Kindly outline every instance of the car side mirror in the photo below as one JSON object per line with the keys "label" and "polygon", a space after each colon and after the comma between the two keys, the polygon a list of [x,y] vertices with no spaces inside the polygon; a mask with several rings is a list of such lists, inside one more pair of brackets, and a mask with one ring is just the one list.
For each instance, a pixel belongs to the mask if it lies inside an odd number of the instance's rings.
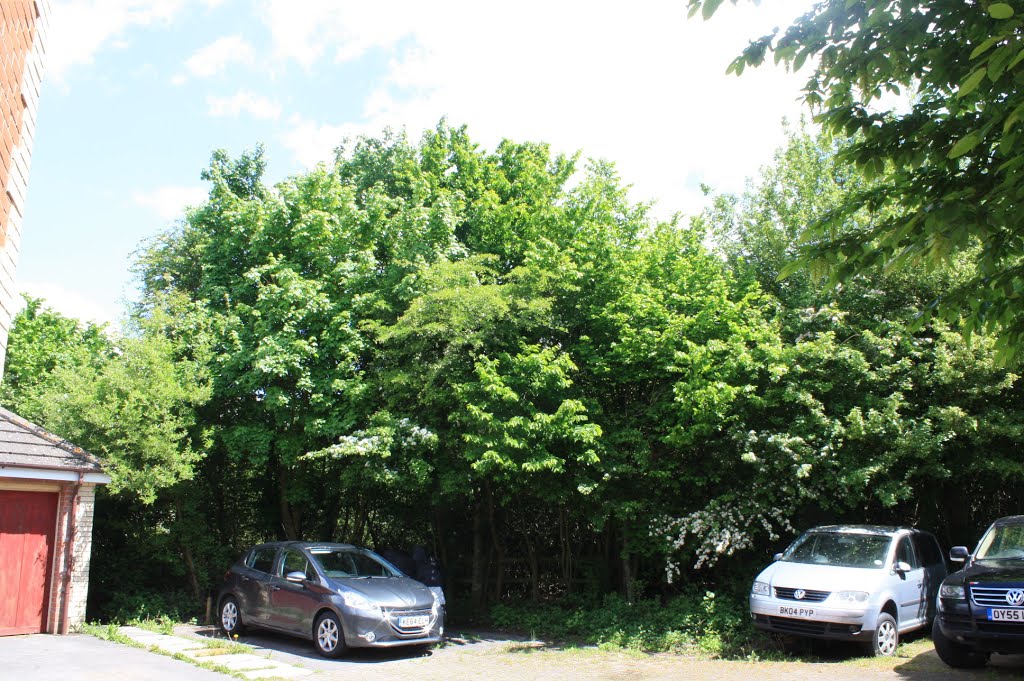
{"label": "car side mirror", "polygon": [[963,546],[955,546],[951,548],[949,556],[951,561],[960,562],[965,562],[969,557],[969,552],[967,548]]}
{"label": "car side mirror", "polygon": [[289,573],[284,577],[287,581],[295,583],[303,583],[306,579],[306,574],[300,571],[294,571]]}
{"label": "car side mirror", "polygon": [[897,572],[905,574],[911,571],[911,565],[903,561],[898,561],[894,566],[894,568]]}
{"label": "car side mirror", "polygon": [[782,552],[774,554],[773,558],[773,562],[777,562],[781,560],[782,560],[783,554]]}

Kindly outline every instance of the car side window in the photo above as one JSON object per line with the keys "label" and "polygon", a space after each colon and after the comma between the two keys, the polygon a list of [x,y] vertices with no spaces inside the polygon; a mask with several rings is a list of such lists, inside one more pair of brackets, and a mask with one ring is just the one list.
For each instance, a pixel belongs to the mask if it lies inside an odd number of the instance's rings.
{"label": "car side window", "polygon": [[920,567],[916,554],[913,548],[909,537],[903,537],[897,546],[896,557],[896,562],[905,562],[910,565],[912,570]]}
{"label": "car side window", "polygon": [[914,535],[914,545],[920,558],[922,564],[929,566],[936,565],[944,563],[941,552],[937,544],[937,540],[933,536],[925,534]]}
{"label": "car side window", "polygon": [[245,563],[249,567],[260,572],[271,573],[273,569],[274,561],[276,554],[276,549],[272,547],[256,547],[249,555]]}
{"label": "car side window", "polygon": [[307,579],[315,579],[315,572],[309,564],[308,559],[301,552],[293,550],[286,550],[284,554],[284,558],[281,563],[281,567],[278,576],[283,577],[287,576],[290,572],[301,572],[306,575]]}

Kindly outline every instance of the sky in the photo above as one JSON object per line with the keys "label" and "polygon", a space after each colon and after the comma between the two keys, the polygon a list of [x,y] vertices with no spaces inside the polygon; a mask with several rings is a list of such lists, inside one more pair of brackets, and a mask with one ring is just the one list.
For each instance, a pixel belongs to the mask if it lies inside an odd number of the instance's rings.
{"label": "sky", "polygon": [[477,0],[54,0],[17,275],[18,288],[71,317],[114,324],[137,293],[131,266],[138,247],[182,218],[184,206],[202,203],[208,189],[199,178],[213,150],[222,148],[235,155],[263,143],[269,163],[267,178],[272,183],[329,160],[343,139],[403,128],[413,140],[445,116],[451,125],[467,125],[471,137],[487,150],[503,139],[546,142],[555,150],[614,161],[634,200],[656,202],[655,215],[696,214],[706,204],[700,185],[738,193],[784,140],[782,120],[801,116],[800,87],[808,73],[789,74],[781,66],[748,70],[740,78],[724,75],[727,65],[751,39],[788,23],[811,5],[810,0],[725,3],[711,21],[686,18],[686,0],[524,0],[501,4]]}

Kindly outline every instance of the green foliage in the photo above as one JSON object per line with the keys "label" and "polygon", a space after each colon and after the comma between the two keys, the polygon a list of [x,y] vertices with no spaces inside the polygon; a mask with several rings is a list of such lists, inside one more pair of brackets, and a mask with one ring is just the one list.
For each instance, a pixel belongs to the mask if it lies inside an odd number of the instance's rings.
{"label": "green foliage", "polygon": [[507,603],[494,605],[491,610],[491,623],[501,629],[526,633],[543,639],[563,642],[575,641],[611,649],[626,649],[641,652],[668,652],[692,654],[721,658],[749,657],[756,651],[764,652],[768,647],[750,624],[745,597],[736,594],[723,595],[708,591],[691,590],[664,603],[655,599],[629,603],[617,595],[608,594],[598,602],[565,602],[539,605]]}
{"label": "green foliage", "polygon": [[0,404],[32,421],[41,421],[43,405],[48,395],[60,390],[55,381],[54,372],[59,366],[73,371],[81,367],[93,368],[106,362],[114,351],[114,347],[104,328],[93,324],[81,324],[76,320],[65,317],[44,306],[44,301],[25,296],[26,306],[12,319],[12,331],[9,336],[3,383],[0,383]]}
{"label": "green foliage", "polygon": [[[850,179],[850,168],[843,159],[844,144],[814,138],[803,131],[792,131],[789,145],[776,156],[778,160],[743,197],[720,197],[700,221],[717,235],[719,246],[737,277],[773,291],[783,305],[778,314],[785,343],[759,346],[761,353],[746,372],[751,388],[735,401],[728,419],[731,451],[704,468],[704,473],[725,483],[712,487],[700,508],[656,528],[678,550],[695,551],[697,568],[794,534],[794,519],[887,518],[961,532],[972,512],[952,500],[961,494],[963,481],[990,479],[989,461],[993,461],[1007,480],[1020,480],[1024,467],[1010,442],[1022,425],[1017,375],[999,368],[994,340],[981,336],[966,337],[955,327],[939,321],[920,327],[917,317],[930,300],[973,275],[968,263],[929,272],[878,272],[857,277],[837,291],[800,276],[778,283],[777,272],[802,236],[807,217],[825,213],[847,199],[843,188]],[[995,489],[989,501],[1003,498]],[[970,455],[985,450],[985,458]]]}
{"label": "green foliage", "polygon": [[[1024,120],[1024,36],[1021,11],[1013,3],[903,0],[830,0],[818,3],[790,28],[755,39],[729,68],[733,73],[762,63],[769,53],[794,70],[813,62],[803,96],[825,130],[838,137],[856,136],[856,142],[843,148],[842,157],[873,182],[868,186],[848,193],[805,232],[799,258],[783,275],[801,267],[829,275],[830,282],[846,282],[875,267],[942,269],[955,254],[967,254],[974,265],[972,279],[943,292],[921,311],[925,315],[936,313],[953,324],[963,316],[965,331],[998,330],[997,352],[1002,361],[1014,360],[1024,346],[1023,280],[1020,265],[1024,252],[1019,240],[1024,192],[1024,152],[1019,138]],[[905,91],[914,93],[907,111],[893,106],[884,96]],[[702,10],[706,19],[721,2],[690,0],[691,13]],[[870,210],[870,220],[857,223],[864,206]]]}
{"label": "green foliage", "polygon": [[162,334],[168,323],[170,301],[152,309],[148,317],[135,319],[133,331],[118,337],[90,324],[81,328],[77,322],[41,307],[41,301],[32,300],[15,319],[10,336],[9,365],[4,385],[5,403],[103,460],[105,470],[112,478],[109,488],[113,493],[127,492],[151,504],[159,490],[189,478],[205,444],[202,432],[194,432],[194,408],[208,398],[206,357],[201,334],[189,337],[193,358],[185,361],[177,358],[179,342]]}
{"label": "green foliage", "polygon": [[[921,323],[922,311],[979,276],[973,251],[932,269],[869,271],[832,288],[802,270],[780,279],[812,230],[857,196],[876,191],[894,177],[888,165],[868,180],[848,159],[865,137],[821,139],[796,128],[774,162],[742,196],[715,196],[708,211],[687,223],[652,221],[645,206],[631,203],[612,163],[554,155],[544,144],[504,142],[489,152],[443,122],[415,143],[393,132],[344,144],[334,162],[267,187],[261,149],[234,158],[216,151],[206,172],[210,199],[142,249],[136,268],[144,294],[123,337],[79,327],[32,305],[12,330],[9,395],[50,427],[107,458],[116,481],[97,515],[92,612],[120,616],[197,613],[238,551],[266,538],[338,539],[382,549],[427,545],[446,567],[450,599],[479,608],[508,598],[560,605],[496,609],[497,622],[608,645],[735,656],[765,650],[751,635],[742,597],[725,597],[725,576],[746,587],[756,567],[799,529],[818,522],[918,523],[966,544],[992,515],[1024,511],[1014,490],[1024,479],[1016,445],[1024,428],[1018,376],[998,366],[996,342],[955,320]],[[832,233],[840,240],[899,212],[863,202]],[[710,583],[716,598],[679,584]],[[593,597],[619,590],[626,599]]]}

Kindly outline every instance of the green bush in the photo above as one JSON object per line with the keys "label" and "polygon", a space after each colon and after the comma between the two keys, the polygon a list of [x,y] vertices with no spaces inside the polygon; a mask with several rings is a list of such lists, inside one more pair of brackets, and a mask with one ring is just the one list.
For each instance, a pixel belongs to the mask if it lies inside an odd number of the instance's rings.
{"label": "green bush", "polygon": [[647,652],[677,652],[698,653],[712,657],[746,657],[763,655],[771,650],[767,640],[756,632],[750,624],[745,595],[693,591],[664,602],[657,599],[640,600],[631,604],[616,594],[608,595],[598,602],[563,601],[545,604],[497,604],[491,610],[492,624],[500,629],[522,632],[538,638],[581,642],[607,648],[616,648]]}
{"label": "green bush", "polygon": [[115,594],[109,603],[101,620],[118,623],[132,623],[140,621],[171,621],[178,622],[187,621],[199,615],[199,606],[188,593],[181,591],[160,592],[156,591],[146,591],[148,592]]}

